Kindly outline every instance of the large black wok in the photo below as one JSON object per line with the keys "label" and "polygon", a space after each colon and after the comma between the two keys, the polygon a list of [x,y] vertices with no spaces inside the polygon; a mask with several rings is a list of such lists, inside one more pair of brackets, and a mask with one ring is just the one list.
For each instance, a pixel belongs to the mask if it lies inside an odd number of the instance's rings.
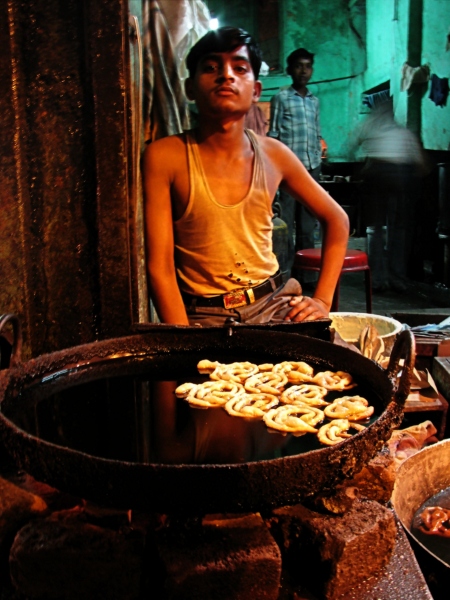
{"label": "large black wok", "polygon": [[[376,453],[401,421],[404,403],[409,392],[409,377],[414,361],[413,336],[406,331],[400,334],[393,349],[388,370],[352,351],[321,340],[295,334],[241,327],[205,328],[162,326],[144,333],[92,343],[41,356],[23,363],[20,358],[20,334],[13,349],[10,368],[0,372],[0,439],[17,465],[35,478],[59,489],[105,505],[168,512],[182,511],[188,513],[260,511],[283,505],[293,504],[322,491],[331,490],[338,481],[360,470]],[[124,374],[187,381],[189,376],[196,373],[197,361],[205,358],[227,362],[240,361],[279,362],[285,360],[305,360],[320,370],[341,370],[350,372],[363,390],[372,397],[376,418],[365,430],[336,446],[294,449],[293,455],[240,462],[204,463],[188,460],[151,462],[110,459],[42,439],[19,426],[17,416],[29,409],[30,397],[39,399],[93,381]],[[202,411],[207,429],[211,411]],[[243,420],[234,418],[232,429],[238,428]],[[290,440],[276,435],[281,447]],[[220,444],[226,451],[228,442],[221,437]],[[400,358],[406,359],[399,376]],[[83,400],[75,395],[73,404]],[[11,318],[18,331],[17,321]]]}

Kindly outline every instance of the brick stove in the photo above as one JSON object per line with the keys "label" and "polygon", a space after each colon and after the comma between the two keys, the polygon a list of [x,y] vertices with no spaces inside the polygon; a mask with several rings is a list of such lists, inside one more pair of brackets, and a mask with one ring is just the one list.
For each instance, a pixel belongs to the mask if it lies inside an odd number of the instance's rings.
{"label": "brick stove", "polygon": [[[258,513],[209,515],[185,517],[105,508],[62,493],[24,474],[8,471],[0,481],[0,532],[2,587],[1,600],[65,599],[142,600],[152,597],[156,600],[195,599],[309,600],[320,599],[365,600],[370,597],[386,600],[431,600],[431,596],[403,531],[385,503],[392,480],[388,458],[383,452],[357,477],[343,485],[333,494],[316,501],[313,509],[300,505],[276,509],[263,516]],[[375,479],[380,480],[380,471],[384,474],[384,485],[373,486]],[[377,500],[360,500],[365,496],[378,496]],[[342,515],[330,513],[330,509],[344,511]]]}

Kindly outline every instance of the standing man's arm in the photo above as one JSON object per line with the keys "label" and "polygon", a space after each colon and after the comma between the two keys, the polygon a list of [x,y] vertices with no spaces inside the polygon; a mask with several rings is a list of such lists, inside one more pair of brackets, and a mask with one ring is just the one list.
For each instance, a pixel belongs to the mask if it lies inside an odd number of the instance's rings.
{"label": "standing man's arm", "polygon": [[278,94],[272,97],[270,105],[270,119],[269,130],[267,134],[270,138],[271,137],[278,139],[280,138],[280,130],[283,112],[283,108],[281,100]]}
{"label": "standing man's arm", "polygon": [[150,293],[160,320],[165,323],[188,325],[188,319],[177,282],[174,253],[173,217],[171,193],[174,181],[174,165],[176,161],[174,155],[174,139],[165,138],[148,146],[145,151],[143,159],[143,184],[145,203],[146,254],[148,278]]}
{"label": "standing man's arm", "polygon": [[320,104],[318,99],[316,97],[315,102],[315,109],[316,129],[318,137],[318,144],[320,148],[321,154],[322,152],[322,138],[320,122]]}

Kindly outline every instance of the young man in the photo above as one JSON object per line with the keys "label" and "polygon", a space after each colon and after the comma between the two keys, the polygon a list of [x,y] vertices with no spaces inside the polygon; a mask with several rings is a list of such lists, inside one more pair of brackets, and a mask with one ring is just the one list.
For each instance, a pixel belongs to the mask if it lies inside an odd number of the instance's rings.
{"label": "young man", "polygon": [[[259,49],[247,33],[239,29],[225,27],[208,33],[191,49],[187,59],[189,77],[186,82],[187,96],[196,102],[199,115],[199,127],[192,131],[158,140],[147,147],[144,157],[144,185],[146,212],[147,261],[150,291],[160,320],[164,323],[214,325],[222,324],[228,317],[248,323],[288,320],[294,321],[313,320],[327,317],[347,246],[348,220],[345,213],[309,175],[301,163],[284,144],[265,136],[259,136],[244,128],[244,119],[251,105],[258,102],[262,85],[257,79],[261,62]],[[295,279],[282,286],[276,258],[272,251],[272,199],[280,185],[315,213],[324,230],[323,266],[314,296],[310,299],[301,295],[301,287]]]}
{"label": "young man", "polygon": [[[308,90],[307,86],[313,72],[314,55],[303,48],[299,48],[290,54],[287,59],[287,73],[292,77],[292,85],[288,88],[282,90],[272,98],[271,103],[270,126],[268,135],[278,139],[289,147],[300,160],[314,179],[318,182],[320,173],[322,149],[319,115],[319,100]],[[281,265],[289,274],[292,268],[295,252],[302,249],[314,247],[314,234],[316,218],[308,208],[297,203],[293,197],[284,190],[280,190],[281,217],[286,223],[288,227],[288,254],[289,258],[286,265]],[[311,280],[305,278],[305,282],[314,280],[311,273]]]}

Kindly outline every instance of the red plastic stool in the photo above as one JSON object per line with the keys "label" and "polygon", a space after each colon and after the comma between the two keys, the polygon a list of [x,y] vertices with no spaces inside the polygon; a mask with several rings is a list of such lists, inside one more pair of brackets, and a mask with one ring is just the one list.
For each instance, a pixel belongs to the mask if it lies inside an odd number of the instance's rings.
{"label": "red plastic stool", "polygon": [[[368,261],[368,256],[365,252],[357,250],[347,250],[341,272],[341,276],[344,273],[364,271],[365,275],[366,305],[367,314],[372,312],[372,294],[371,273]],[[320,271],[321,261],[321,248],[315,248],[313,249],[304,249],[296,252],[294,263],[294,270],[316,271]],[[340,280],[338,280],[334,294],[330,313],[338,310],[340,285]]]}

